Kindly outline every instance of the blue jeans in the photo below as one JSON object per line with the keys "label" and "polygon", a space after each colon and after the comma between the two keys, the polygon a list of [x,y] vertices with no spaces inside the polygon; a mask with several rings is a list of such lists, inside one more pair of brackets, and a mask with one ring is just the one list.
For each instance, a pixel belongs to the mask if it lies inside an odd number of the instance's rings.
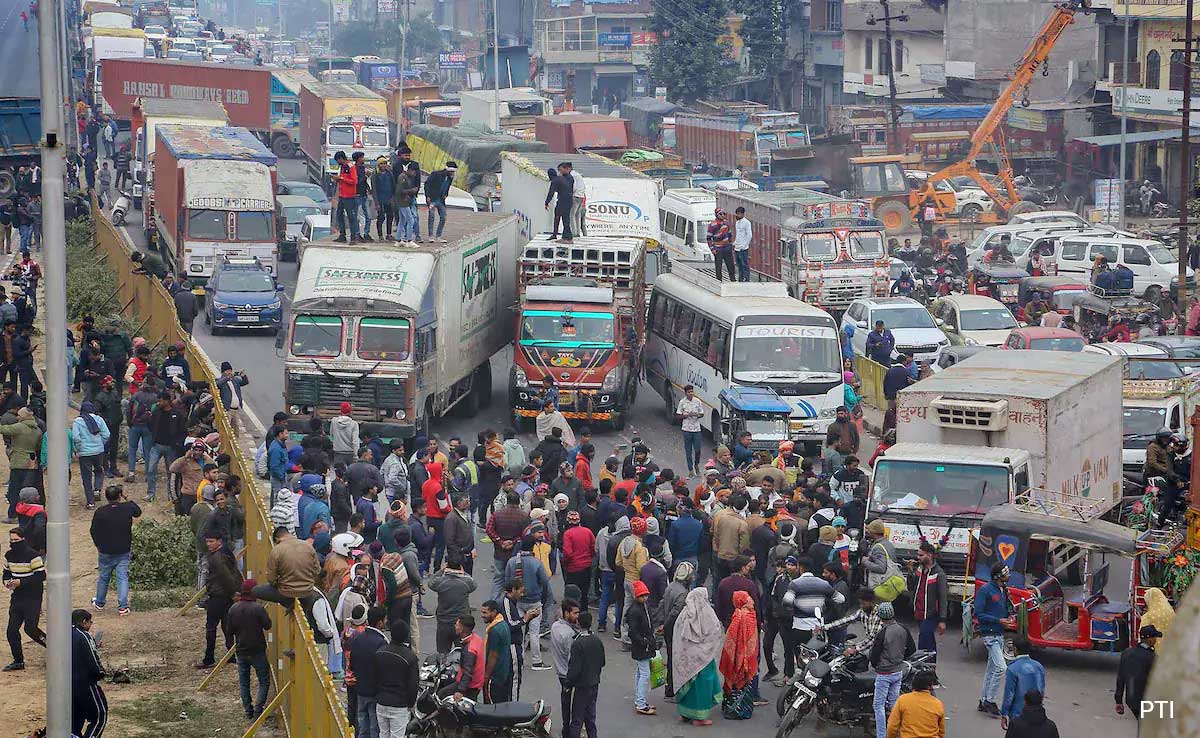
{"label": "blue jeans", "polygon": [[360,196],[357,198],[358,204],[357,203],[358,213],[361,217],[363,221],[363,230],[360,232],[364,235],[369,236],[371,223],[370,212],[367,200],[367,196]]}
{"label": "blue jeans", "polygon": [[357,730],[356,738],[380,738],[379,727],[376,714],[376,700],[359,695],[356,726]]}
{"label": "blue jeans", "polygon": [[434,218],[435,210],[438,215],[438,223],[436,231],[436,237],[441,237],[446,221],[446,203],[443,201],[433,201],[429,203],[427,219],[427,232],[430,237],[435,237],[434,222]]}
{"label": "blue jeans", "polygon": [[147,426],[130,426],[128,430],[128,470],[131,474],[135,469],[138,458],[138,450],[140,450],[146,473],[149,474],[149,458],[152,445],[152,438],[150,430]]}
{"label": "blue jeans", "polygon": [[129,607],[129,566],[131,558],[131,553],[119,554],[110,554],[98,553],[98,559],[99,573],[95,600],[97,605],[102,606],[106,603],[106,597],[111,579],[115,571],[117,587],[118,607],[122,609]]}
{"label": "blue jeans", "polygon": [[601,570],[599,573],[600,589],[597,620],[598,618],[599,627],[604,628],[607,624],[608,611],[612,597],[613,585],[615,581],[615,576],[614,572]]}
{"label": "blue jeans", "polygon": [[445,554],[445,549],[444,526],[445,518],[435,518],[427,517],[428,525],[434,529],[434,548],[432,553],[433,561],[433,566],[435,570],[440,570],[443,557]]}
{"label": "blue jeans", "polygon": [[20,250],[24,253],[28,253],[31,247],[32,233],[32,224],[28,225],[19,225],[18,230],[20,238]]}
{"label": "blue jeans", "polygon": [[148,457],[147,466],[147,497],[151,499],[155,498],[155,491],[158,473],[158,463],[161,458],[165,461],[165,466],[168,470],[176,455],[173,447],[163,444],[152,444]]}
{"label": "blue jeans", "polygon": [[642,709],[649,706],[647,698],[650,682],[650,660],[635,660],[635,693],[634,698],[635,704],[635,708]]}
{"label": "blue jeans", "polygon": [[982,701],[999,704],[1000,691],[1004,682],[1007,665],[1004,655],[1004,635],[983,635],[983,641],[988,653],[988,661],[983,681],[981,696]]}
{"label": "blue jeans", "polygon": [[702,443],[702,436],[701,431],[683,431],[683,435],[685,455],[688,469],[699,471],[701,463]]}
{"label": "blue jeans", "polygon": [[495,562],[493,577],[491,599],[498,601],[504,595],[505,573],[507,560],[502,562],[498,561]]}
{"label": "blue jeans", "polygon": [[734,256],[738,274],[737,281],[744,282],[750,281],[750,251],[747,249],[742,251],[734,250]]}
{"label": "blue jeans", "polygon": [[400,231],[403,235],[403,240],[413,240],[420,238],[419,219],[419,214],[416,205],[411,205],[407,206],[398,206],[400,221]]}
{"label": "blue jeans", "polygon": [[937,649],[936,635],[939,622],[938,618],[927,618],[919,622],[919,634],[917,647],[922,650],[933,651],[936,655]]}
{"label": "blue jeans", "polygon": [[[244,709],[247,713],[260,711],[265,706],[270,684],[270,674],[269,663],[265,652],[250,656],[237,656],[241,698]],[[252,667],[257,677],[258,683],[256,697],[252,703],[250,689],[251,671]]]}
{"label": "blue jeans", "polygon": [[886,738],[887,730],[887,718],[899,695],[903,673],[898,671],[890,674],[877,674],[875,681],[873,703],[876,725],[876,738]]}

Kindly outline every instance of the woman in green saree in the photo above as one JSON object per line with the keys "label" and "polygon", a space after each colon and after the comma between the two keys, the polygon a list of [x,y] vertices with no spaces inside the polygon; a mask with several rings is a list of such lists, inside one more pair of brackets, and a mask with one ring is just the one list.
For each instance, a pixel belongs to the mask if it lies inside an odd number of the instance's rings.
{"label": "woman in green saree", "polygon": [[699,587],[689,593],[674,628],[672,650],[673,679],[676,689],[676,706],[681,720],[699,726],[711,725],[710,713],[722,701],[722,685],[717,660],[724,644],[724,632],[716,613],[709,602],[707,589]]}

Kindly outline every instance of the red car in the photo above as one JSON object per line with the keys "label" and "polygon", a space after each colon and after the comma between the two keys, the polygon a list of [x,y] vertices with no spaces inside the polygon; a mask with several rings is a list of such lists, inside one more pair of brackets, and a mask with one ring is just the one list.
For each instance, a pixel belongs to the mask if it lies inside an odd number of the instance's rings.
{"label": "red car", "polygon": [[1069,329],[1032,326],[1013,329],[1000,348],[1014,350],[1042,350],[1072,352],[1081,352],[1087,343],[1085,338],[1077,332]]}

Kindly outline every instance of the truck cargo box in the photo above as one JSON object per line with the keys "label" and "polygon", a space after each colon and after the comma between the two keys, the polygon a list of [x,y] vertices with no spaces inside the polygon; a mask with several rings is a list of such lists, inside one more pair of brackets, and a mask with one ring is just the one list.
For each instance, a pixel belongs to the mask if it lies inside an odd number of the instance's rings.
{"label": "truck cargo box", "polygon": [[535,121],[535,131],[537,139],[546,143],[550,151],[556,153],[577,153],[587,149],[628,149],[631,145],[631,129],[629,120],[600,115],[563,113],[559,115],[540,116]]}
{"label": "truck cargo box", "polygon": [[746,207],[746,218],[752,223],[753,237],[750,259],[752,269],[776,280],[782,279],[782,268],[779,245],[784,221],[792,215],[795,206],[839,199],[832,196],[807,190],[787,190],[768,192],[746,189],[733,190],[717,189],[717,207],[732,215],[737,207]]}
{"label": "truck cargo box", "polygon": [[223,104],[230,124],[258,131],[270,130],[271,125],[270,104],[272,71],[262,67],[243,67],[226,64],[138,58],[134,59],[108,59],[103,62],[103,95],[119,120],[130,120],[135,100],[162,99],[190,103],[202,102]]}

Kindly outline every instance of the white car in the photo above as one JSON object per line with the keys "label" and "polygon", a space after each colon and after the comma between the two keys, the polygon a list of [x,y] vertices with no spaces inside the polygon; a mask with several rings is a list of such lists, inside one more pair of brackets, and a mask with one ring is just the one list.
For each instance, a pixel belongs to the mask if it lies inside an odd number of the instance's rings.
{"label": "white car", "polygon": [[325,213],[306,216],[301,226],[297,243],[296,261],[299,266],[304,251],[310,243],[316,242],[331,238],[331,214]]}
{"label": "white car", "polygon": [[1071,225],[1089,227],[1093,225],[1073,211],[1053,210],[1025,212],[1009,218],[1009,224],[1062,225]]}
{"label": "white car", "polygon": [[232,45],[222,44],[213,45],[209,50],[209,56],[211,61],[216,62],[223,62],[227,61],[229,57],[235,53]]}
{"label": "white car", "polygon": [[144,33],[147,40],[157,45],[162,43],[167,37],[167,31],[162,25],[148,25],[143,28]]}
{"label": "white car", "polygon": [[841,323],[844,337],[848,324],[854,327],[851,344],[856,354],[865,355],[866,340],[870,331],[874,330],[876,321],[883,321],[885,328],[891,332],[895,341],[894,357],[898,354],[911,355],[918,364],[934,364],[942,351],[950,345],[950,340],[938,327],[930,313],[918,302],[908,297],[888,297],[884,298],[866,298],[853,301],[843,315]]}
{"label": "white car", "polygon": [[[955,193],[956,205],[951,214],[965,218],[977,218],[982,212],[990,212],[994,207],[994,203],[984,190],[977,186],[964,186],[951,180],[941,180],[935,184],[935,191],[951,191]],[[905,170],[905,176],[911,188],[920,188],[931,175],[930,172],[918,170]]]}
{"label": "white car", "polygon": [[935,301],[930,309],[936,323],[953,345],[982,346],[1001,346],[1017,323],[1009,309],[995,299],[980,295],[957,294],[943,297]]}

